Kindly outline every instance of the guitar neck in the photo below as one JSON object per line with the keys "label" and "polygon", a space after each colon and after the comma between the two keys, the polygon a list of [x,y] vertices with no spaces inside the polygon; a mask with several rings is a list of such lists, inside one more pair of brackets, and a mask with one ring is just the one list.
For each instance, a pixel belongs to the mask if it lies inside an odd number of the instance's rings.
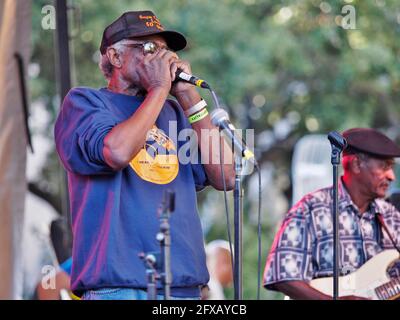
{"label": "guitar neck", "polygon": [[394,300],[400,297],[400,278],[395,278],[390,281],[386,283],[375,288],[375,292],[379,299],[382,300]]}

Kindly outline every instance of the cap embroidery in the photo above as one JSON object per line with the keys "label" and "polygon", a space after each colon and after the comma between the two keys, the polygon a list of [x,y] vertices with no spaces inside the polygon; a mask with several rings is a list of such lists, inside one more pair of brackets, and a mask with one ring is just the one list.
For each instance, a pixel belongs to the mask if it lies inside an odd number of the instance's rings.
{"label": "cap embroidery", "polygon": [[145,25],[150,28],[152,27],[156,27],[158,29],[163,31],[164,29],[160,22],[156,16],[149,16],[139,15],[139,19],[144,20],[149,20],[147,21],[146,21]]}

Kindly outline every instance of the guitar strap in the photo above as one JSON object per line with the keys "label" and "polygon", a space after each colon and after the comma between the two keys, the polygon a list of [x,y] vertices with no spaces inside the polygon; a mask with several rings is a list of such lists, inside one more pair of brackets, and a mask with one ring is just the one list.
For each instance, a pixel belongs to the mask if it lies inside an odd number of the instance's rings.
{"label": "guitar strap", "polygon": [[389,230],[385,222],[384,223],[383,215],[382,217],[381,213],[377,213],[377,217],[378,221],[387,234],[393,245],[396,250],[400,253],[400,249],[397,244]]}

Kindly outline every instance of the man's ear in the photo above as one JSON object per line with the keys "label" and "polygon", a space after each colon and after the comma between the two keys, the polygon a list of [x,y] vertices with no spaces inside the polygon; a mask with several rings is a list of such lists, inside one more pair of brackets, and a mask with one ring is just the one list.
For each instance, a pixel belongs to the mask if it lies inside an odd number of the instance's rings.
{"label": "man's ear", "polygon": [[355,174],[359,174],[361,171],[361,161],[359,157],[356,156],[355,155],[351,161],[351,169]]}
{"label": "man's ear", "polygon": [[110,47],[112,48],[107,48],[107,49],[106,53],[109,60],[112,65],[117,68],[121,68],[122,67],[122,63],[121,56],[118,51],[114,48]]}

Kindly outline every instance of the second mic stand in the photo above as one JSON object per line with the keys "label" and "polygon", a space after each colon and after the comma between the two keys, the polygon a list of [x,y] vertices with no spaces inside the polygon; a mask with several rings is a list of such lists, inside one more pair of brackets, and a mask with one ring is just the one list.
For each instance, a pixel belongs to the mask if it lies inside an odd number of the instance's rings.
{"label": "second mic stand", "polygon": [[146,269],[147,287],[147,299],[150,300],[156,300],[157,298],[157,287],[156,283],[159,278],[159,275],[157,271],[158,266],[157,265],[157,254],[155,253],[140,253],[139,256],[143,261],[145,265]]}
{"label": "second mic stand", "polygon": [[168,190],[164,194],[164,198],[160,208],[159,214],[160,222],[160,231],[156,237],[160,244],[161,248],[161,257],[163,269],[161,276],[162,283],[164,288],[164,300],[170,300],[170,287],[172,282],[171,267],[170,247],[171,247],[170,227],[169,220],[170,213],[174,211],[175,203],[175,192]]}
{"label": "second mic stand", "polygon": [[337,300],[339,296],[339,260],[340,254],[339,231],[339,221],[338,198],[338,183],[339,177],[338,172],[338,168],[340,164],[340,160],[341,152],[346,148],[347,144],[346,140],[338,133],[333,131],[328,134],[328,140],[330,141],[332,150],[331,155],[331,163],[333,167],[333,234],[333,263],[334,261],[333,270],[333,299]]}

